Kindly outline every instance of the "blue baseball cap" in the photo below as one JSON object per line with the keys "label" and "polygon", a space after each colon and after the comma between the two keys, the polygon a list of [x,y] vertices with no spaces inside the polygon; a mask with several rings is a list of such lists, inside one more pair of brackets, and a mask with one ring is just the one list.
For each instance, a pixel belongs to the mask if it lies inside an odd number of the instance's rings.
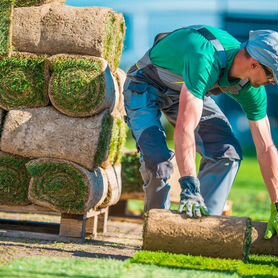
{"label": "blue baseball cap", "polygon": [[244,44],[246,49],[252,58],[256,60],[261,64],[267,67],[272,73],[276,84],[278,84],[278,32],[270,30],[258,30],[254,31],[249,31],[249,40]]}

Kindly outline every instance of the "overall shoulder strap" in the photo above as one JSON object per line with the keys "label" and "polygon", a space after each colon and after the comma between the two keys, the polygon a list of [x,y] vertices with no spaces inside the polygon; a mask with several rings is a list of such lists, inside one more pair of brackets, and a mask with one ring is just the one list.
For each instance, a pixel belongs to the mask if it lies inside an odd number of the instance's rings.
{"label": "overall shoulder strap", "polygon": [[220,60],[221,68],[221,72],[220,76],[222,76],[224,72],[224,70],[227,66],[227,58],[225,50],[221,42],[205,27],[201,25],[195,25],[190,27],[190,28],[194,29],[197,31],[204,37],[209,41],[210,41],[216,50],[219,56]]}
{"label": "overall shoulder strap", "polygon": [[[227,66],[227,58],[225,50],[221,42],[205,27],[196,25],[191,27],[192,28],[199,32],[202,35],[209,41],[211,42],[217,51],[220,59],[221,69],[221,71],[219,79],[220,80],[224,73],[224,71]],[[239,83],[229,88],[229,91],[234,94],[237,94],[248,82],[248,80],[241,80]]]}

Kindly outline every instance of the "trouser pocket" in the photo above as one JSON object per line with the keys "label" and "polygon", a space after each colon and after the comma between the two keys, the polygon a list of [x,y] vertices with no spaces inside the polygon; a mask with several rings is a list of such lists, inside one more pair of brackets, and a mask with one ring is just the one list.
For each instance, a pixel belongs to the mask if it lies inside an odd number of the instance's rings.
{"label": "trouser pocket", "polygon": [[124,95],[126,108],[130,110],[136,110],[147,106],[149,102],[149,98],[148,89],[149,85],[146,83],[137,82],[129,80],[127,85],[126,86]]}

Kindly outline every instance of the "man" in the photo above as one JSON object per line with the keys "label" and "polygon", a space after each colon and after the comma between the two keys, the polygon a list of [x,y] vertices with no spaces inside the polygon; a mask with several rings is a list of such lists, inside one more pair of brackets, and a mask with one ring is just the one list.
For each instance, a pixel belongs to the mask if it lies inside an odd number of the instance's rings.
{"label": "man", "polygon": [[[180,212],[184,211],[190,217],[200,217],[204,215],[221,215],[227,198],[239,168],[242,155],[240,146],[227,119],[210,95],[224,93],[239,103],[247,116],[255,144],[260,167],[271,198],[271,215],[265,237],[270,239],[278,230],[278,155],[272,139],[266,109],[267,103],[265,85],[278,83],[278,33],[270,30],[251,31],[247,42],[241,45],[237,40],[225,31],[207,26],[191,26],[170,32],[158,35],[152,48],[129,71],[125,86],[125,106],[127,113],[127,121],[141,154],[141,165],[140,170],[144,181],[145,201],[145,210],[156,208],[170,209],[170,186],[167,182],[173,170],[171,160],[174,155],[167,147],[165,133],[160,121],[161,111],[175,127],[175,153],[180,175],[181,195]],[[196,150],[202,155],[198,178],[195,163]]]}

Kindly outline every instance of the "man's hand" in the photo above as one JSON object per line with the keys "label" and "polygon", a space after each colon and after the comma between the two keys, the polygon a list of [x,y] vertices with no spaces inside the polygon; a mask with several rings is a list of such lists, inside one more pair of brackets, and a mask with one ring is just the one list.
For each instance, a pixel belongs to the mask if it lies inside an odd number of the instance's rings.
{"label": "man's hand", "polygon": [[179,182],[182,190],[180,196],[181,197],[179,211],[181,214],[184,210],[186,214],[186,215],[190,217],[201,217],[202,215],[207,216],[208,214],[207,208],[201,195],[200,190],[200,183],[198,179],[198,178],[191,176],[180,177]]}
{"label": "man's hand", "polygon": [[278,233],[278,203],[272,203],[271,206],[271,214],[268,223],[267,228],[265,232],[264,238],[267,239],[271,239],[274,235]]}

